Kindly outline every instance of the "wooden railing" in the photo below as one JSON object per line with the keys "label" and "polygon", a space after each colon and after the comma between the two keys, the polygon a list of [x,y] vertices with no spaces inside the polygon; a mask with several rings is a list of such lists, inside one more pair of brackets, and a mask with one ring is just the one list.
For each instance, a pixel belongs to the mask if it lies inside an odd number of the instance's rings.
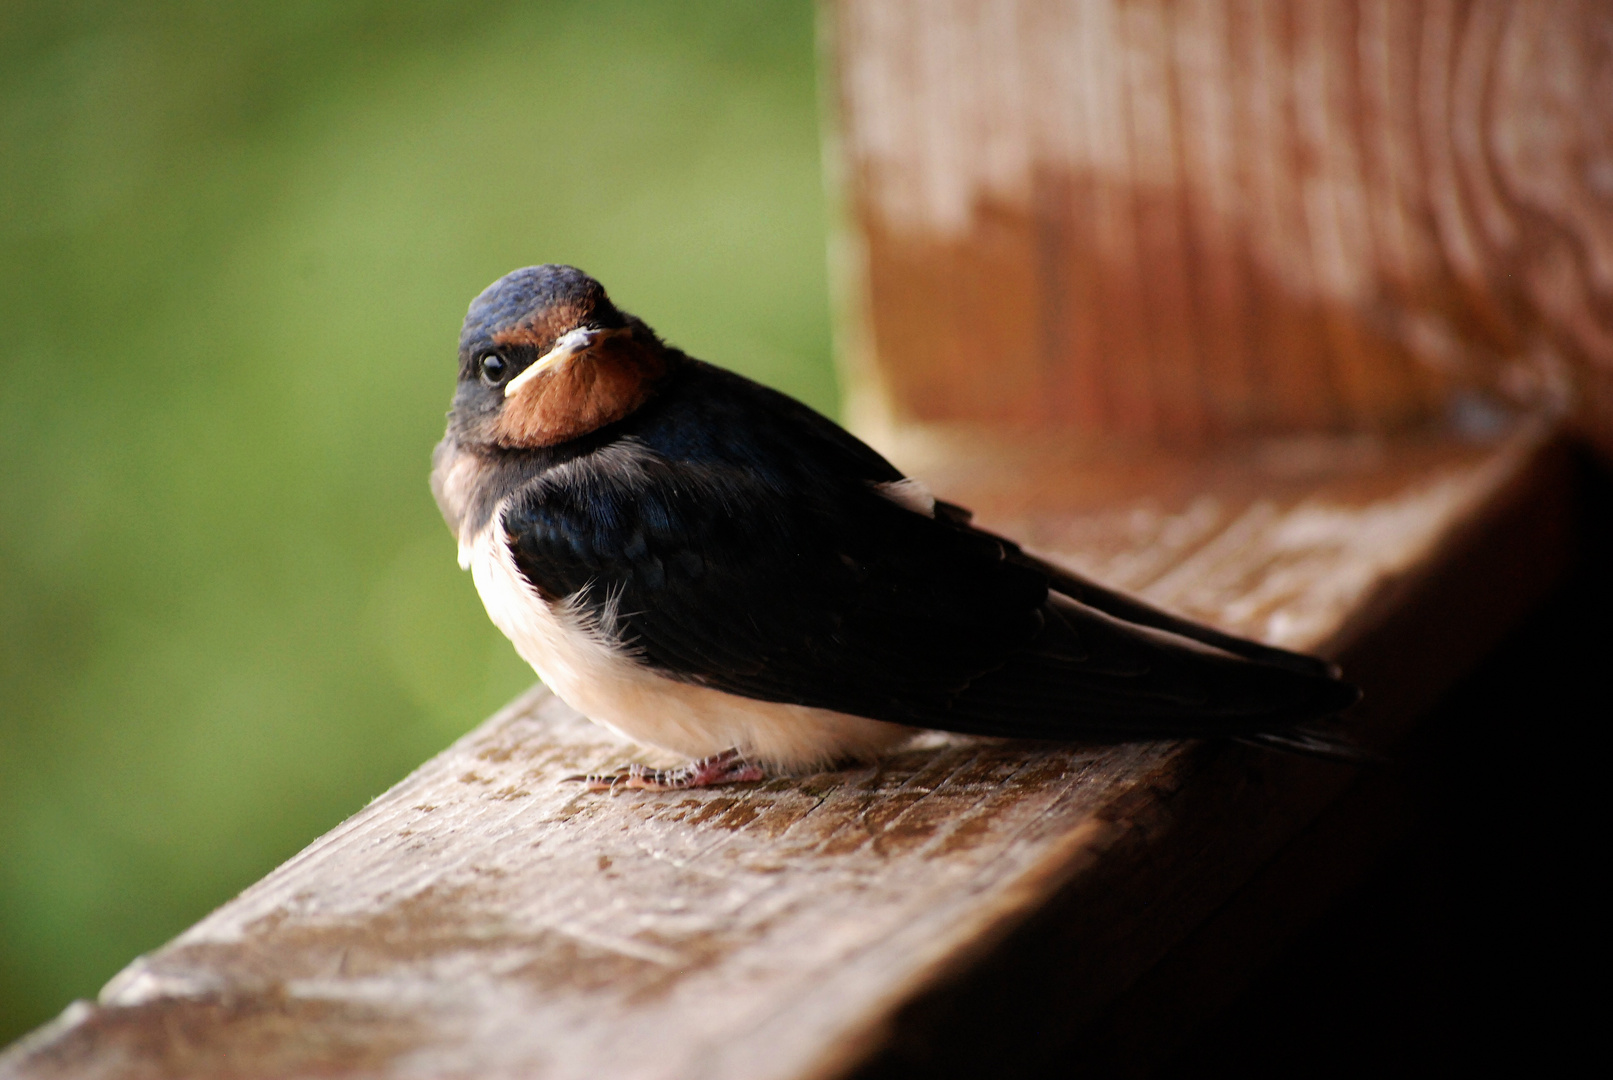
{"label": "wooden railing", "polygon": [[[1488,162],[1501,193],[1542,190],[1556,151],[1518,148],[1468,113],[1542,121],[1563,79],[1586,78],[1602,8],[1333,3],[1268,10],[1246,25],[1237,4],[950,5],[960,24],[930,25],[916,7],[847,1],[832,13],[846,231],[838,243],[855,416],[901,463],[1030,548],[1164,605],[1241,633],[1335,657],[1367,691],[1350,730],[1390,756],[1442,692],[1557,580],[1573,541],[1574,468],[1567,438],[1572,388],[1593,379],[1611,291],[1596,254],[1613,240],[1602,205],[1546,215],[1541,201],[1492,203],[1465,168]],[[1356,872],[1388,829],[1380,772],[1235,746],[1164,741],[1107,748],[931,737],[875,766],[688,793],[587,794],[561,777],[633,754],[536,687],[252,888],[0,1058],[3,1077],[353,1076],[805,1078],[857,1075],[1003,1075],[1056,1066],[1140,1070],[1161,1057]],[[1543,241],[1496,246],[1502,219]]]}

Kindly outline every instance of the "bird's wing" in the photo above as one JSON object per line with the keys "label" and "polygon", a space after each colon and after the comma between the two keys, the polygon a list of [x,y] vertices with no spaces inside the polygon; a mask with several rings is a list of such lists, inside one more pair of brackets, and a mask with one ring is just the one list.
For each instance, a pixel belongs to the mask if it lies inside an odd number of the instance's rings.
{"label": "bird's wing", "polygon": [[1010,559],[1046,574],[1052,589],[1090,608],[1135,625],[1148,627],[1190,639],[1243,658],[1313,676],[1336,679],[1341,675],[1336,664],[1321,658],[1268,645],[1221,631],[1162,610],[1132,595],[1100,585],[1081,575],[1024,551],[1004,540],[1011,548]]}
{"label": "bird's wing", "polygon": [[531,486],[504,511],[503,524],[519,567],[542,595],[569,598],[648,666],[675,678],[758,699],[808,705],[917,726],[995,735],[1134,737],[1153,734],[1249,734],[1328,714],[1328,680],[1253,662],[1157,628],[1140,627],[1049,590],[1050,575],[1008,543],[947,514],[926,517],[880,496],[868,479],[805,466],[792,472],[778,460],[671,459],[626,439],[596,468],[581,460]]}
{"label": "bird's wing", "polygon": [[748,696],[824,707],[887,719],[944,707],[949,697],[1036,637],[1046,587],[1041,575],[1007,563],[994,539],[923,529],[925,520],[864,489],[847,488],[836,505],[821,491],[780,492],[765,476],[739,467],[669,463],[646,453],[632,467],[592,472],[586,480],[540,486],[510,506],[503,519],[518,566],[540,592],[591,612],[645,663],[667,675]]}
{"label": "bird's wing", "polygon": [[[1341,675],[1338,665],[1318,657],[1268,645],[1219,630],[1160,609],[1133,595],[1104,586],[1074,571],[1025,551],[1012,541],[998,536],[1011,560],[1045,575],[1052,590],[1077,601],[1082,605],[1129,623],[1161,630],[1212,646],[1237,656],[1306,674],[1335,679]],[[973,513],[964,507],[936,499],[935,514],[960,525],[972,525]]]}

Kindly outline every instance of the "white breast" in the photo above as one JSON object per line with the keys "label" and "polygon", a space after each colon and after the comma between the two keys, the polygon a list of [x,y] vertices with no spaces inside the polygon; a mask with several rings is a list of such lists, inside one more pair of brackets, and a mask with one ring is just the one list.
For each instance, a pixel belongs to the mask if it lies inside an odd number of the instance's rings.
{"label": "white breast", "polygon": [[502,524],[503,505],[465,547],[470,569],[489,616],[555,694],[585,716],[631,740],[695,759],[736,747],[753,761],[788,771],[820,767],[845,758],[870,758],[914,734],[911,728],[817,708],[760,701],[665,678],[648,669],[615,639],[615,626],[599,625],[567,599],[551,604],[538,595],[516,566]]}

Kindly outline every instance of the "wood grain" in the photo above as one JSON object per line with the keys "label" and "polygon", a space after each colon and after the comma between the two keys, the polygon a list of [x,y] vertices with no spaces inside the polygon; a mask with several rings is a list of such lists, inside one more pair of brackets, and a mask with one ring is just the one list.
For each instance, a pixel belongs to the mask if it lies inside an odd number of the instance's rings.
{"label": "wood grain", "polygon": [[[691,793],[586,794],[560,777],[628,759],[622,745],[537,687],[167,947],[130,965],[100,995],[0,1057],[0,1077],[798,1077],[946,1070],[998,1039],[1019,1054],[1047,1053],[1113,1004],[1352,783],[1350,768],[1232,746],[1164,742],[1105,748],[930,738],[877,766]],[[1310,456],[1243,450],[1224,460],[1127,459],[1070,470],[939,469],[941,493],[974,498],[986,523],[1171,606],[1274,641],[1341,654],[1370,693],[1356,730],[1387,746],[1437,691],[1548,581],[1562,549],[1562,445],[1534,425],[1497,444],[1337,441],[1311,446]],[[1425,618],[1476,592],[1456,634]],[[1461,561],[1476,550],[1517,568],[1501,588],[1492,565]],[[1408,650],[1396,631],[1419,638],[1418,671],[1394,667]],[[1444,573],[1456,584],[1432,599],[1418,590]]]}
{"label": "wood grain", "polygon": [[841,0],[828,9],[846,223],[837,261],[846,316],[863,322],[841,344],[856,424],[876,437],[900,424],[1044,427],[1092,438],[1187,446],[1254,432],[1395,430],[1445,418],[1481,427],[1495,408],[1569,408],[1613,448],[1613,6],[1591,0],[1320,0],[1291,4],[1230,0],[956,0],[939,8],[922,0]]}

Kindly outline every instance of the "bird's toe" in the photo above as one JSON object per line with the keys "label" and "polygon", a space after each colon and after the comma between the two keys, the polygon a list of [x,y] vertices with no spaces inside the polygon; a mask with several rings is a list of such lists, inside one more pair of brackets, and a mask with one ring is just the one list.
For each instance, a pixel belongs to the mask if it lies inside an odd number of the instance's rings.
{"label": "bird's toe", "polygon": [[609,772],[582,774],[564,778],[566,782],[581,782],[591,791],[630,789],[657,791],[671,791],[761,780],[766,776],[761,767],[745,759],[738,749],[730,749],[677,768],[667,769],[652,769],[637,763],[626,765]]}

